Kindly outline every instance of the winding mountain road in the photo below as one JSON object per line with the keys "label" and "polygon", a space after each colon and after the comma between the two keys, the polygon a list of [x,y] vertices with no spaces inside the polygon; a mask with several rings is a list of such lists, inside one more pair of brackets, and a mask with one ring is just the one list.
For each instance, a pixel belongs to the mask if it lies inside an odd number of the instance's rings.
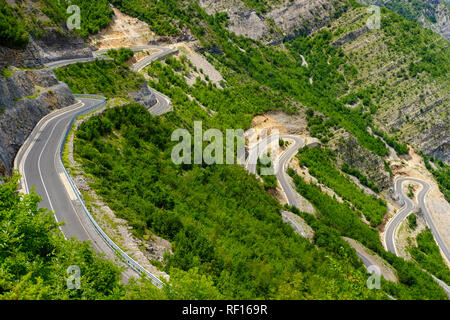
{"label": "winding mountain road", "polygon": [[[134,52],[138,52],[148,50],[156,50],[160,52],[145,57],[134,64],[131,67],[132,70],[137,72],[140,71],[154,61],[162,59],[171,54],[178,52],[178,49],[151,45],[145,46],[129,47],[126,49],[130,49]],[[92,56],[90,57],[77,58],[54,61],[45,64],[45,67],[52,69],[55,69],[80,62],[82,63],[91,62],[97,59],[104,60],[112,60],[105,55],[109,49],[105,49],[92,52]]]}
{"label": "winding mountain road", "polygon": [[300,137],[292,135],[271,135],[266,137],[251,147],[248,151],[248,157],[245,166],[250,173],[257,174],[256,170],[257,160],[266,152],[266,148],[272,143],[276,142],[280,139],[290,140],[294,142],[294,143],[288,146],[286,150],[281,153],[275,160],[273,164],[275,175],[285,195],[289,205],[299,208],[299,204],[297,199],[296,192],[289,182],[286,172],[287,166],[298,151],[301,148],[305,145],[305,140]]}
{"label": "winding mountain road", "polygon": [[[90,109],[100,100],[82,98],[78,103],[51,113],[42,119],[35,128],[16,156],[15,166],[22,175],[22,190],[28,194],[34,187],[35,192],[43,198],[40,207],[50,209],[54,212],[56,220],[65,222],[61,229],[66,238],[76,238],[83,241],[89,240],[96,251],[103,253],[111,259],[116,259],[116,254],[94,227],[82,209],[82,205],[72,189],[64,171],[60,157],[60,147],[72,120],[81,110]],[[275,175],[286,197],[288,204],[299,208],[296,191],[291,184],[286,173],[287,167],[290,161],[305,144],[305,140],[301,137],[290,135],[271,135],[249,149],[249,153],[245,167],[251,173],[256,174],[257,159],[265,152],[264,147],[280,139],[294,141],[274,161]],[[402,183],[409,180],[422,184],[422,189],[418,195],[418,203],[433,234],[439,246],[448,260],[450,260],[449,250],[439,233],[426,207],[425,199],[430,189],[429,184],[421,180],[413,178],[401,178],[396,181],[395,188],[398,195],[404,206],[388,223],[385,234],[385,242],[388,250],[396,254],[395,236],[401,222],[411,213],[414,208],[413,202],[401,192]],[[169,98],[153,89],[158,103],[150,108],[149,112],[154,115],[159,116],[172,110]],[[132,70],[139,71],[152,62],[175,52],[176,49],[163,48],[160,52],[141,60],[131,67]],[[74,63],[91,61],[99,57],[98,53],[92,58],[83,58],[52,62],[46,67],[55,68]],[[357,252],[366,267],[374,263],[367,256]],[[124,273],[126,278],[131,277],[136,270],[131,268]],[[144,48],[133,48],[137,51],[154,48],[153,46]]]}
{"label": "winding mountain road", "polygon": [[426,206],[426,197],[431,188],[427,182],[416,178],[408,177],[403,177],[395,180],[395,194],[399,197],[399,201],[403,206],[399,211],[389,222],[386,227],[385,236],[385,241],[387,249],[394,254],[398,255],[397,249],[395,243],[395,238],[400,225],[413,211],[415,207],[414,202],[402,192],[402,186],[405,181],[412,181],[418,183],[422,186],[421,191],[418,193],[417,198],[418,206],[423,214],[427,224],[429,227],[433,235],[436,242],[442,251],[447,261],[450,261],[450,252],[444,240],[440,234]]}
{"label": "winding mountain road", "polygon": [[[161,281],[142,267],[124,252],[119,259],[117,254],[119,249],[86,211],[87,210],[63,165],[61,159],[61,147],[72,122],[81,112],[86,113],[95,110],[103,105],[101,100],[94,98],[80,98],[76,104],[53,112],[41,119],[20,149],[16,156],[14,165],[21,175],[21,192],[28,193],[32,190],[42,198],[39,207],[51,209],[57,222],[65,222],[60,228],[65,238],[77,238],[82,241],[90,241],[94,250],[100,253],[104,253],[109,259],[123,262],[129,266],[123,273],[125,280],[142,272],[147,273],[156,285],[160,285]],[[170,99],[166,96],[152,89],[158,102],[147,110],[156,117],[172,111]],[[139,70],[156,59],[161,59],[170,50],[156,54],[139,66]],[[77,59],[70,63],[82,62]],[[61,65],[66,65],[67,61],[63,61]],[[52,66],[56,67],[57,63]]]}
{"label": "winding mountain road", "polygon": [[[250,148],[249,147],[247,161],[245,164],[245,168],[251,173],[256,174],[257,172],[256,168],[258,158],[265,154],[267,148],[273,143],[277,143],[279,139],[289,140],[295,142],[289,145],[274,161],[273,166],[276,177],[290,206],[294,206],[300,209],[296,191],[293,186],[292,186],[286,173],[287,167],[292,159],[301,147],[302,148],[305,144],[305,140],[300,137],[292,135],[275,135],[275,134],[264,138]],[[352,246],[355,250],[357,255],[361,260],[366,268],[373,266],[378,266],[384,278],[390,281],[396,281],[395,276],[384,269],[379,267],[379,263],[375,259],[375,258],[357,246]],[[298,223],[294,223],[295,227],[303,230],[302,226]]]}
{"label": "winding mountain road", "polygon": [[[412,181],[420,184],[422,187],[420,191],[416,197],[418,205],[424,217],[426,222],[430,229],[436,242],[441,250],[445,258],[450,262],[450,254],[447,246],[440,234],[426,206],[426,197],[431,188],[427,182],[416,178],[408,177],[397,178],[395,182],[395,193],[398,197],[398,201],[404,206],[399,211],[387,224],[384,236],[387,249],[392,253],[398,256],[399,255],[395,244],[395,237],[401,224],[413,211],[415,207],[413,201],[402,192],[402,185],[407,181]],[[431,274],[432,278],[443,288],[449,298],[450,298],[450,286],[449,286],[441,280]]]}

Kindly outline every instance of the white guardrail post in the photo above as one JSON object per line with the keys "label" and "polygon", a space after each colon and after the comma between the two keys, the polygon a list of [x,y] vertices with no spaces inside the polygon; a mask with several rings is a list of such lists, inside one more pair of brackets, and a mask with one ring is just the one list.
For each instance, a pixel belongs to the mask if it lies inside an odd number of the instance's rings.
{"label": "white guardrail post", "polygon": [[94,105],[75,114],[68,126],[60,147],[60,162],[64,172],[85,213],[95,229],[113,251],[130,267],[138,273],[149,277],[156,286],[160,287],[163,285],[162,281],[143,267],[133,259],[111,240],[98,224],[87,208],[82,198],[81,194],[68,173],[63,163],[62,158],[63,151],[68,137],[73,127],[75,120],[82,115],[87,114],[106,105],[107,101],[106,97],[100,95],[80,94],[74,94],[75,97],[86,98],[102,100],[102,101]]}

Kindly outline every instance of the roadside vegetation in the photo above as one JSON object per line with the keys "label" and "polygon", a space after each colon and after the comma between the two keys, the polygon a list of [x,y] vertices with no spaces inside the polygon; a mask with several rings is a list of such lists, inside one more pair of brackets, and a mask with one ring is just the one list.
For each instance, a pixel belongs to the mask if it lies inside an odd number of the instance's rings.
{"label": "roadside vegetation", "polygon": [[[0,300],[115,300],[168,299],[172,300],[187,299],[218,299],[222,298],[209,275],[200,274],[195,268],[186,272],[179,270],[171,271],[170,283],[163,280],[164,286],[161,290],[146,279],[131,279],[126,286],[121,281],[122,268],[94,251],[89,243],[71,239],[67,240],[63,237],[52,213],[45,209],[37,209],[40,199],[36,194],[24,195],[16,193],[19,176],[15,175],[0,186],[0,225],[2,232],[0,236]],[[69,277],[67,270],[71,266],[78,266],[80,270],[80,289],[69,289],[67,285]],[[76,282],[68,282],[76,286]]]}
{"label": "roadside vegetation", "polygon": [[118,63],[121,64],[128,61],[129,60],[134,56],[134,52],[131,49],[121,48],[117,50],[113,49],[108,50],[107,53],[108,57],[112,58],[113,59]]}
{"label": "roadside vegetation", "polygon": [[[259,174],[262,179],[264,183],[264,186],[265,190],[276,189],[277,185],[277,179],[272,168],[273,164],[270,158],[270,154],[266,154],[268,155],[258,158],[257,161],[256,172]],[[263,172],[262,169],[266,169]]]}
{"label": "roadside vegetation", "polygon": [[[112,19],[113,11],[110,7],[108,0],[73,0],[69,1],[65,0],[38,0],[31,3],[20,1],[15,3],[13,7],[4,1],[0,2],[0,44],[13,48],[23,48],[28,44],[30,34],[33,38],[38,39],[55,32],[63,33],[67,33],[85,38],[92,34],[96,34],[103,28],[107,27]],[[70,33],[67,28],[66,21],[70,17],[77,12],[74,11],[67,13],[68,6],[75,5],[79,7],[81,16],[80,21],[80,29],[73,29]],[[43,14],[49,19],[42,19]]]}
{"label": "roadside vegetation", "polygon": [[313,204],[318,213],[317,218],[312,215],[301,212],[297,209],[292,207],[290,209],[301,216],[315,231],[315,235],[314,239],[316,244],[332,249],[338,252],[343,247],[342,242],[342,236],[348,237],[357,240],[383,258],[396,269],[400,283],[396,284],[389,282],[383,282],[382,286],[388,293],[397,298],[402,299],[447,299],[446,294],[438,284],[415,263],[406,261],[389,252],[385,251],[381,243],[378,231],[363,223],[356,212],[350,209],[348,205],[344,203],[340,203],[334,198],[322,192],[320,187],[307,183],[291,169],[287,172],[292,176],[298,192]]}
{"label": "roadside vegetation", "polygon": [[344,175],[336,168],[332,164],[335,160],[331,152],[325,149],[315,148],[302,148],[299,152],[298,156],[300,165],[308,167],[310,174],[318,179],[318,182],[333,189],[342,199],[349,202],[357,211],[359,215],[363,214],[373,227],[377,226],[383,221],[383,217],[387,212],[386,204],[383,200],[367,194],[362,190],[352,181]]}
{"label": "roadside vegetation", "polygon": [[[75,5],[79,7],[81,16],[80,19],[80,29],[74,29],[73,31],[74,35],[78,35],[84,38],[88,37],[89,35],[98,33],[101,29],[108,26],[113,16],[113,10],[110,8],[108,0],[97,0],[93,1],[89,0],[39,0],[39,6],[40,8],[56,26],[60,26],[64,25],[70,16],[76,13],[75,11],[68,13],[67,10],[70,6]],[[42,34],[44,30],[39,30],[46,26],[41,24],[40,28],[36,28],[33,33],[41,33]],[[33,20],[33,16],[29,18]]]}
{"label": "roadside vegetation", "polygon": [[[65,240],[62,236],[53,214],[45,209],[37,209],[40,199],[36,194],[26,195],[17,194],[18,175],[14,175],[11,179],[0,185],[0,225],[2,232],[0,236],[0,300],[33,299],[53,300],[68,299],[117,299],[125,293],[124,288],[120,281],[120,269],[110,261],[103,259],[91,249],[90,245],[73,239]],[[72,265],[79,266],[81,273],[81,290],[68,290],[67,285],[67,268]]]}
{"label": "roadside vegetation", "polygon": [[119,217],[127,219],[138,237],[154,233],[172,242],[173,255],[166,255],[163,269],[171,274],[175,270],[182,270],[189,273],[196,269],[201,276],[210,276],[213,284],[222,297],[247,299],[262,298],[310,299],[322,298],[384,298],[382,292],[367,290],[365,271],[353,252],[352,257],[337,254],[324,248],[318,250],[305,239],[300,237],[287,225],[283,222],[280,213],[281,207],[276,200],[264,190],[263,186],[240,166],[224,165],[174,165],[169,155],[174,142],[170,142],[170,135],[174,127],[169,118],[154,118],[141,106],[135,104],[107,110],[103,114],[93,117],[81,125],[75,139],[75,154],[86,172],[94,178],[92,185]]}
{"label": "roadside vegetation", "polygon": [[[426,167],[433,175],[438,183],[440,191],[443,193],[447,201],[450,201],[450,167],[442,161],[442,159],[437,160],[433,157],[426,156],[422,153],[420,153],[422,156]],[[430,160],[435,166],[436,167],[431,167]]]}
{"label": "roadside vegetation", "polygon": [[379,193],[379,189],[373,181],[371,181],[357,169],[351,167],[347,162],[345,163],[344,163],[341,169],[344,172],[357,178],[361,184],[369,188],[373,191],[377,193]]}
{"label": "roadside vegetation", "polygon": [[450,269],[446,264],[434,239],[430,229],[426,228],[416,237],[417,246],[411,245],[408,250],[414,260],[422,267],[438,278],[443,281],[448,285],[450,285]]}
{"label": "roadside vegetation", "polygon": [[[128,97],[128,93],[140,90],[145,80],[143,76],[130,70],[127,66],[115,61],[96,60],[88,63],[78,63],[60,68],[54,70],[55,74],[59,80],[65,82],[74,93],[85,94],[100,94],[109,98],[118,97]],[[119,53],[117,58],[120,60],[125,56]]]}
{"label": "roadside vegetation", "polygon": [[417,226],[417,218],[415,214],[413,213],[408,216],[408,225],[411,230],[415,230],[415,229]]}

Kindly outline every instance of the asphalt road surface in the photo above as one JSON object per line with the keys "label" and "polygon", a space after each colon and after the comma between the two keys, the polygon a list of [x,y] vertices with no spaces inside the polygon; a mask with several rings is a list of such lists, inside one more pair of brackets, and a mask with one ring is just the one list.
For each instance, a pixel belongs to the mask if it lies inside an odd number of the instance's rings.
{"label": "asphalt road surface", "polygon": [[[72,120],[80,111],[91,108],[101,100],[82,98],[76,104],[56,111],[44,117],[36,126],[16,156],[15,165],[22,176],[21,191],[27,193],[33,190],[42,198],[39,208],[47,208],[53,211],[57,222],[65,222],[61,227],[62,234],[67,238],[76,238],[82,241],[90,241],[95,251],[103,253],[112,260],[117,260],[117,255],[100,235],[84,212],[82,206],[65,175],[60,158],[60,147]],[[158,103],[148,109],[150,113],[156,116],[172,111],[170,100],[167,96],[153,90]],[[149,57],[145,62],[139,62],[139,70],[153,61],[173,52],[171,48]],[[73,63],[91,61],[84,59],[74,59],[54,62],[49,66],[54,68]],[[135,270],[128,268],[124,273],[125,280],[134,275]]]}
{"label": "asphalt road surface", "polygon": [[[256,169],[257,159],[265,154],[267,148],[271,143],[275,143],[278,139],[293,140],[295,144],[292,144],[279,156],[274,160],[274,169],[277,179],[280,184],[287,199],[289,205],[299,208],[295,189],[291,186],[286,173],[287,167],[292,158],[305,143],[303,139],[297,136],[285,135],[272,135],[263,139],[249,149],[247,161],[245,165],[246,169],[251,173],[256,174]],[[387,228],[385,236],[392,241],[386,241],[389,250],[396,254],[395,249],[394,235],[401,221],[409,215],[414,207],[413,202],[400,192],[398,192],[401,198],[405,201],[405,205],[398,214],[394,216],[395,220],[391,221]],[[418,196],[419,203],[430,227],[433,233],[438,235],[437,240],[439,245],[443,244],[446,250],[445,244],[437,231],[433,222],[425,205],[425,198],[430,188],[428,184],[421,180],[410,178],[402,178],[397,180],[396,190],[401,190],[401,184],[407,180],[412,180],[422,184],[423,188]],[[364,252],[354,248],[358,256],[362,261],[365,267],[368,268],[373,265],[377,265],[373,257]],[[435,280],[444,290],[450,299],[450,290],[448,286],[436,277],[432,276]],[[383,276],[387,279],[391,278],[382,271]]]}
{"label": "asphalt road surface", "polygon": [[391,219],[386,227],[385,236],[385,242],[388,250],[394,254],[398,255],[395,243],[395,238],[399,227],[403,220],[407,218],[407,216],[411,214],[415,207],[414,202],[402,192],[402,184],[407,181],[412,181],[421,184],[422,188],[417,197],[418,205],[433,235],[436,242],[442,251],[447,260],[450,261],[450,252],[445,242],[441,236],[426,206],[426,197],[430,189],[430,185],[426,182],[419,179],[408,177],[396,179],[395,186],[395,192],[399,198],[400,203],[404,205],[395,216]]}
{"label": "asphalt road surface", "polygon": [[[142,59],[130,67],[134,71],[140,71],[155,60],[162,59],[168,55],[175,53],[178,51],[177,49],[164,47],[154,46],[148,45],[150,46],[128,47],[135,52],[153,49],[159,50],[160,52],[146,57]],[[94,51],[91,57],[78,58],[53,61],[45,64],[45,67],[52,69],[63,67],[68,65],[80,62],[82,63],[91,62],[97,59],[104,60],[113,60],[104,55],[108,50],[97,50],[99,51]]]}
{"label": "asphalt road surface", "polygon": [[273,166],[276,177],[285,195],[289,205],[299,208],[299,205],[297,199],[296,192],[289,182],[286,172],[287,166],[299,149],[303,147],[305,143],[304,139],[297,136],[289,135],[270,135],[260,141],[249,149],[246,165],[246,169],[251,173],[256,174],[256,166],[258,158],[262,156],[266,151],[267,146],[273,143],[277,143],[279,139],[290,140],[295,142],[289,145],[285,151],[275,159]]}

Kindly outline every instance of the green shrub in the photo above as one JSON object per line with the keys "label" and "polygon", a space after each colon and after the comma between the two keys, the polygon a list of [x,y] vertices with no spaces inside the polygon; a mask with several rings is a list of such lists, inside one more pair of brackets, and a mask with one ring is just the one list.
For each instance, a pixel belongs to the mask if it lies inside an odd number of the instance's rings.
{"label": "green shrub", "polygon": [[0,4],[0,44],[9,47],[19,49],[25,48],[29,41],[29,37],[24,24],[11,7],[6,3],[3,0]]}

